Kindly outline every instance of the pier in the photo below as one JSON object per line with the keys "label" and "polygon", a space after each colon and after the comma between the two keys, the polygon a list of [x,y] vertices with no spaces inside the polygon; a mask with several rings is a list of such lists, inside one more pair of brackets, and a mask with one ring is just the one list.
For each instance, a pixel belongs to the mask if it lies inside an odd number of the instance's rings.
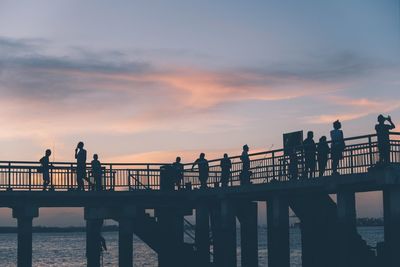
{"label": "pier", "polygon": [[[281,149],[250,154],[251,184],[240,185],[240,174],[242,165],[238,157],[232,157],[232,175],[228,187],[219,187],[221,171],[219,159],[209,161],[210,167],[208,188],[200,189],[197,169],[191,170],[192,164],[184,164],[183,187],[177,191],[172,182],[175,178],[167,163],[102,163],[104,191],[92,191],[86,183],[86,191],[76,191],[76,163],[52,162],[50,191],[42,191],[42,174],[38,172],[39,162],[0,161],[0,207],[12,208],[12,215],[17,220],[18,234],[18,267],[32,267],[32,221],[40,215],[40,208],[51,207],[83,207],[86,224],[86,244],[87,266],[92,267],[100,266],[99,240],[103,219],[113,219],[119,224],[119,267],[132,267],[134,262],[133,235],[138,237],[158,254],[158,267],[214,266],[223,267],[237,267],[236,230],[240,231],[241,262],[243,267],[258,267],[258,235],[257,231],[258,203],[266,201],[267,213],[268,267],[290,267],[289,228],[289,207],[299,219],[301,227],[302,267],[396,267],[400,265],[400,133],[390,133],[390,164],[383,166],[376,165],[379,159],[376,134],[347,138],[345,151],[339,167],[339,175],[332,175],[330,160],[324,176],[319,177],[317,168],[314,178],[303,177],[291,178],[288,171],[287,157]],[[384,240],[379,249],[370,248],[357,232],[355,193],[382,191],[384,208]],[[304,167],[303,156],[299,155],[298,168],[300,175]],[[187,216],[194,216],[195,224],[188,221]],[[332,200],[331,195],[336,195],[337,202]],[[87,171],[90,180],[90,164]]]}

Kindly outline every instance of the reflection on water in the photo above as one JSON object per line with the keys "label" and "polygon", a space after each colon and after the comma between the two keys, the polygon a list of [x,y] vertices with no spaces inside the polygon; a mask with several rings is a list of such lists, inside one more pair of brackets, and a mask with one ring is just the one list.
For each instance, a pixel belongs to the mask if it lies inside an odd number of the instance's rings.
{"label": "reflection on water", "polygon": [[[85,233],[38,233],[33,235],[33,266],[38,267],[46,266],[69,267],[86,266],[85,249]],[[16,266],[16,258],[17,238],[16,234],[0,234],[0,261],[2,267],[12,267]],[[157,267],[157,255],[141,241],[135,238],[134,241],[134,267]],[[108,232],[103,234],[107,241],[108,251],[104,253],[103,258],[104,266],[118,266],[118,234],[115,232]],[[298,228],[290,230],[291,262],[291,266],[297,267],[301,267],[301,236]],[[376,246],[376,243],[383,240],[383,227],[361,227],[357,229],[370,246]],[[259,258],[260,266],[267,266],[267,253],[266,228],[259,228]],[[238,245],[238,261],[240,264],[240,248]],[[238,235],[238,244],[240,244],[240,238]]]}

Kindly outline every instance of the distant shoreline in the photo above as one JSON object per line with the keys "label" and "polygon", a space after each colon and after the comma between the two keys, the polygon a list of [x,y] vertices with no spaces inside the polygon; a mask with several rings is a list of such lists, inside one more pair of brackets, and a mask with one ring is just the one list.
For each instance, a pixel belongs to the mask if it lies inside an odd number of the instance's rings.
{"label": "distant shoreline", "polygon": [[[82,226],[83,227],[53,227],[39,226],[35,226],[31,229],[33,233],[67,233],[82,232],[86,232],[86,227]],[[383,221],[379,220],[358,220],[357,227],[379,227],[383,226]],[[11,233],[17,233],[17,227],[11,226],[7,227],[0,227],[0,234]],[[118,232],[118,225],[109,225],[102,227],[102,232]],[[300,226],[298,223],[291,225],[291,228],[299,228]],[[259,228],[266,228],[266,225],[260,225]]]}

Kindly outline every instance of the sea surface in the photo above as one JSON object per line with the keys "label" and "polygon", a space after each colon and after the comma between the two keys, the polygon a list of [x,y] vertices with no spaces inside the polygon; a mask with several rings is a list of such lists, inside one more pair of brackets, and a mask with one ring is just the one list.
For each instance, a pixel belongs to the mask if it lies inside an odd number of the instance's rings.
{"label": "sea surface", "polygon": [[[44,266],[65,267],[75,267],[86,266],[85,249],[85,233],[81,232],[74,233],[33,233],[33,266],[38,267]],[[12,267],[16,266],[17,240],[16,234],[0,234],[0,267]],[[134,237],[134,267],[157,267],[157,255],[140,240]],[[102,254],[103,266],[118,266],[118,232],[106,232],[103,235],[107,242],[108,250]],[[301,267],[301,240],[300,231],[297,227],[290,230],[291,266],[296,267]],[[376,246],[377,242],[383,241],[383,227],[359,227],[358,231],[370,246]],[[259,230],[259,266],[267,266],[267,243],[266,228],[261,227]],[[238,245],[238,262],[240,267],[240,248]]]}

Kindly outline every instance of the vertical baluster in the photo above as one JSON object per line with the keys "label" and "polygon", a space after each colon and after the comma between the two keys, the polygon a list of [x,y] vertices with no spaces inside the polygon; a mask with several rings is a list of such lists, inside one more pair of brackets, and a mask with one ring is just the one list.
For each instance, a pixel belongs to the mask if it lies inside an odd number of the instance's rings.
{"label": "vertical baluster", "polygon": [[6,190],[10,191],[12,190],[11,185],[11,162],[9,162],[8,165],[8,189]]}
{"label": "vertical baluster", "polygon": [[369,151],[369,157],[370,163],[369,161],[369,166],[372,166],[373,164],[373,155],[372,144],[372,140],[371,136],[368,137]]}

